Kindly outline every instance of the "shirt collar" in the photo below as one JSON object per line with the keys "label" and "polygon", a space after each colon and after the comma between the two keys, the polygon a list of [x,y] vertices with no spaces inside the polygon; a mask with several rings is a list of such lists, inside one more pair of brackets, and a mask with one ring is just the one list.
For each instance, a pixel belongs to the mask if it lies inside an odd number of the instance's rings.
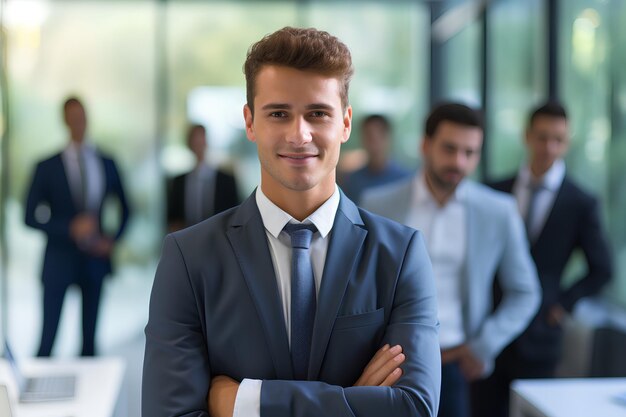
{"label": "shirt collar", "polygon": [[[288,223],[301,223],[277,206],[264,194],[260,186],[256,188],[255,198],[263,223],[267,231],[277,239],[284,227]],[[305,219],[302,223],[311,223],[315,225],[322,238],[325,238],[330,232],[333,226],[336,213],[339,205],[340,195],[338,187],[335,185],[335,190],[329,199],[321,205],[318,209]]]}
{"label": "shirt collar", "polygon": [[[544,174],[540,181],[543,187],[550,190],[555,191],[561,186],[564,178],[566,169],[564,161],[562,159],[558,159],[553,164],[549,170]],[[521,167],[518,177],[521,184],[527,187],[530,186],[532,176],[528,164]]]}
{"label": "shirt collar", "polygon": [[[439,203],[434,198],[426,183],[425,174],[422,170],[416,177],[414,181],[415,202],[419,204],[430,203],[435,204],[439,207]],[[458,185],[450,198],[446,204],[450,202],[463,202],[467,194],[466,189],[466,181],[462,180]]]}
{"label": "shirt collar", "polygon": [[214,170],[205,163],[202,163],[197,166],[191,171],[191,175],[197,176],[200,177],[210,177],[213,173]]}
{"label": "shirt collar", "polygon": [[77,143],[71,140],[66,147],[64,151],[67,155],[76,156],[82,152],[90,152],[94,150],[93,146],[85,140],[81,144],[77,144]]}

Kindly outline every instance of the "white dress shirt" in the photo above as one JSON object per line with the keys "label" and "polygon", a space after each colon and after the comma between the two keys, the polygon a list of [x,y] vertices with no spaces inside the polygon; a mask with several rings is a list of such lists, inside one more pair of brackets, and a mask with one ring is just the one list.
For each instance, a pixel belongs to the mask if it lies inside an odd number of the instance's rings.
{"label": "white dress shirt", "polygon": [[[276,276],[277,284],[282,303],[286,329],[289,343],[291,339],[290,328],[291,284],[291,256],[292,250],[289,235],[282,230],[287,223],[300,223],[269,200],[258,186],[255,195],[256,201],[264,225]],[[318,230],[313,236],[310,247],[310,251],[316,290],[316,295],[319,291],[328,247],[330,233],[332,229],[340,198],[339,190],[335,185],[335,190],[331,197],[313,213],[301,223],[313,223]],[[244,379],[240,384],[235,401],[233,417],[260,417],[260,399],[262,380]]]}
{"label": "white dress shirt", "polygon": [[[71,192],[75,202],[79,206],[83,205],[81,201],[84,197],[85,206],[84,209],[94,213],[98,211],[104,194],[105,188],[104,168],[95,148],[91,145],[87,143],[80,145],[70,140],[69,145],[65,148],[61,155]],[[84,171],[82,174],[79,158],[82,158]],[[82,181],[87,181],[84,187]],[[84,190],[86,195],[82,196]]]}
{"label": "white dress shirt", "polygon": [[533,184],[541,184],[541,188],[538,188],[532,220],[532,224],[528,226],[529,232],[529,237],[531,241],[537,238],[541,232],[555,201],[558,192],[564,179],[566,170],[564,160],[558,159],[541,179],[534,179],[528,166],[524,165],[519,172],[513,190],[521,216],[525,219],[529,208],[531,193],[531,188]]}
{"label": "white dress shirt", "polygon": [[467,244],[466,209],[463,201],[464,197],[463,183],[460,184],[445,205],[441,206],[433,197],[425,182],[423,172],[414,181],[413,194],[410,209],[407,215],[406,224],[421,231],[424,236],[427,249],[431,259],[436,284],[439,312],[440,331],[439,336],[441,349],[451,348],[462,344],[465,340],[462,309],[463,298],[461,291],[461,281],[466,258]]}
{"label": "white dress shirt", "polygon": [[214,202],[217,172],[216,170],[203,163],[198,166],[185,177],[185,220],[188,225],[193,225],[211,216],[214,212]]}

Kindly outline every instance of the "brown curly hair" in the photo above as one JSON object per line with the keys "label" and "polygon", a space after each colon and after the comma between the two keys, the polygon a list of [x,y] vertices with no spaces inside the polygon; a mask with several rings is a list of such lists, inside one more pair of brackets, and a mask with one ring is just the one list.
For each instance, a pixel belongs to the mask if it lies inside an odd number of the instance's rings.
{"label": "brown curly hair", "polygon": [[352,65],[351,55],[347,46],[337,38],[324,31],[312,28],[302,29],[304,28],[285,27],[271,34],[267,35],[249,48],[244,66],[246,85],[247,103],[253,115],[254,113],[253,102],[255,94],[255,84],[256,78],[263,66],[270,65],[284,66],[300,70],[313,72],[339,78],[340,82],[340,93],[343,110],[347,109],[349,84],[354,71]]}

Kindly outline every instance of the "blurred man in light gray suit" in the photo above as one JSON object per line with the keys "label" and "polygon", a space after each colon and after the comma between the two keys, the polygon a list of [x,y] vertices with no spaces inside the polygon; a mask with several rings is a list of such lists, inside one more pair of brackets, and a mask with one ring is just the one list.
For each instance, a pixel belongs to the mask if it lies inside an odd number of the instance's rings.
{"label": "blurred man in light gray suit", "polygon": [[[429,115],[421,148],[424,166],[413,178],[366,192],[362,200],[362,207],[420,230],[424,233],[437,282],[442,358],[442,388],[439,416],[461,417],[469,415],[468,382],[487,375],[492,371],[494,357],[517,335],[523,331],[538,308],[541,297],[535,267],[530,256],[523,225],[512,198],[465,178],[474,171],[479,161],[483,137],[482,118],[478,112],[464,105],[451,103],[438,106]],[[496,274],[504,291],[503,302],[493,311],[493,281]]]}

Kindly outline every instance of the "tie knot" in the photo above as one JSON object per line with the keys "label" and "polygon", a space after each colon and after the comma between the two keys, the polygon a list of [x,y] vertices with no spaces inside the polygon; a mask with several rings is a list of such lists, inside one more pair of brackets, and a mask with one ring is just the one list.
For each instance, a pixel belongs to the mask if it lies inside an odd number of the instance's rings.
{"label": "tie knot", "polygon": [[310,245],[312,238],[313,234],[318,230],[313,224],[295,224],[289,223],[285,225],[283,230],[290,235],[292,248],[308,249]]}

